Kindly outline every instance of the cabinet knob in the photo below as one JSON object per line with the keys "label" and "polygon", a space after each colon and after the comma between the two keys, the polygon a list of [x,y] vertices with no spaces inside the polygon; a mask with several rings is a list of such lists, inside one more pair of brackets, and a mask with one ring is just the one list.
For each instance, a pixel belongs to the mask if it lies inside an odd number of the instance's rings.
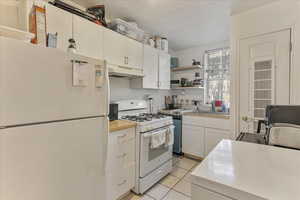
{"label": "cabinet knob", "polygon": [[127,153],[125,153],[123,154],[118,156],[118,158],[123,158],[127,156]]}

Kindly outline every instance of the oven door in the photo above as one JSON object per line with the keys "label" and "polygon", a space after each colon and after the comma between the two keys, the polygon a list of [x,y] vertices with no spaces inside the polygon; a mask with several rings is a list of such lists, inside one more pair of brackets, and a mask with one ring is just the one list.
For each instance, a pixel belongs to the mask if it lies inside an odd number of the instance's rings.
{"label": "oven door", "polygon": [[[174,140],[174,126],[169,126],[164,128],[163,128],[141,134],[140,140],[140,177],[144,177],[146,176],[154,170],[161,166],[163,164],[171,159],[172,159],[172,152]],[[168,144],[165,144],[157,148],[153,149],[151,149],[151,135],[161,131],[166,131],[167,137],[172,142],[168,142]]]}

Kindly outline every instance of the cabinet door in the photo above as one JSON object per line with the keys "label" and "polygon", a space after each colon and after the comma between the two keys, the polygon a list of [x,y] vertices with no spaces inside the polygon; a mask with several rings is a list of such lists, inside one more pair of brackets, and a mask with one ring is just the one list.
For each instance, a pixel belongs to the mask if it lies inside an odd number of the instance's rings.
{"label": "cabinet door", "polygon": [[68,40],[73,37],[72,32],[72,14],[65,11],[49,4],[47,4],[46,7],[46,21],[47,21],[46,25],[46,29],[47,33],[49,33],[53,34],[57,33],[57,48],[67,52],[69,44]]}
{"label": "cabinet door", "polygon": [[183,152],[191,155],[201,157],[203,158],[204,156],[204,142],[205,132],[205,128],[201,127],[194,126],[188,125],[183,124],[182,133],[182,148]]}
{"label": "cabinet door", "polygon": [[113,132],[109,134],[108,145],[108,151],[107,172],[107,198],[105,199],[111,200],[115,200],[129,191],[134,187],[135,173],[135,128],[131,128],[129,129]]}
{"label": "cabinet door", "polygon": [[103,59],[103,27],[87,20],[81,17],[74,15],[73,16],[73,37],[75,40],[78,46],[78,51],[77,49],[78,54],[79,54],[90,57],[99,59]]}
{"label": "cabinet door", "polygon": [[132,67],[135,68],[142,69],[143,50],[143,46],[142,43],[141,43],[129,38],[124,38],[126,42],[126,46],[127,48],[125,56],[126,56],[127,61],[126,66]]}
{"label": "cabinet door", "polygon": [[230,137],[229,131],[222,130],[216,129],[206,128],[205,131],[205,155],[208,155],[215,147],[221,140],[225,139],[229,139]]}
{"label": "cabinet door", "polygon": [[211,191],[210,191],[198,186],[199,185],[192,184],[191,189],[192,196],[192,200],[200,200],[198,199],[205,200],[232,200],[231,198],[224,196],[221,194],[215,193]]}
{"label": "cabinet door", "polygon": [[157,89],[158,87],[158,52],[156,49],[146,45],[145,44],[144,49],[143,70],[145,75],[143,79],[143,88],[152,89]]}
{"label": "cabinet door", "polygon": [[162,89],[170,89],[170,55],[166,53],[161,52],[159,55],[159,88]]}
{"label": "cabinet door", "polygon": [[104,58],[109,64],[122,66],[126,66],[127,61],[126,60],[125,56],[126,48],[126,41],[124,37],[125,36],[120,35],[120,34],[108,29],[104,29]]}

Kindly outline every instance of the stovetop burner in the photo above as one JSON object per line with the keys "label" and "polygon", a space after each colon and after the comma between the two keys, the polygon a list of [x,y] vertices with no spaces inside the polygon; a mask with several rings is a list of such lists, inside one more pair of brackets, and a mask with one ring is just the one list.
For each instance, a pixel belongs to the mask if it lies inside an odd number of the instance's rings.
{"label": "stovetop burner", "polygon": [[135,115],[127,115],[120,118],[123,119],[139,122],[152,121],[154,119],[159,119],[166,118],[167,116],[163,114],[157,114],[141,113],[143,114]]}

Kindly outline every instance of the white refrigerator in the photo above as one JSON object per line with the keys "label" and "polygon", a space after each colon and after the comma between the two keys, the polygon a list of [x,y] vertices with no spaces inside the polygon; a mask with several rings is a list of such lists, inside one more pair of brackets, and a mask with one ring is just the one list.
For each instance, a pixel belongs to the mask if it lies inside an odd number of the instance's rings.
{"label": "white refrigerator", "polygon": [[44,48],[11,39],[0,37],[0,200],[105,200],[105,169],[108,133],[108,117],[109,91],[108,72],[104,61],[69,54],[56,49]]}

